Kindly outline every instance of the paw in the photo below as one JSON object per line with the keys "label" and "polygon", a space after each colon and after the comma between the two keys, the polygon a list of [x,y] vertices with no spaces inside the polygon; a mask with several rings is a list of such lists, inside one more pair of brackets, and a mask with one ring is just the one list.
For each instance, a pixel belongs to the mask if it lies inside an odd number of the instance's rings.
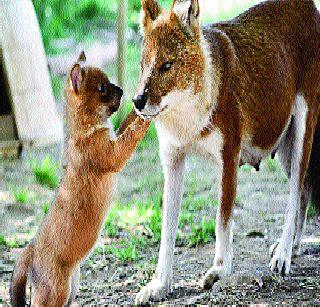
{"label": "paw", "polygon": [[140,290],[140,291],[136,297],[135,302],[136,305],[141,305],[149,303],[152,300],[159,301],[166,297],[166,296],[169,292],[170,288],[170,283],[166,284],[156,279],[155,279],[148,284]]}
{"label": "paw", "polygon": [[291,253],[286,249],[279,243],[275,243],[270,247],[271,257],[272,257],[269,266],[271,271],[279,273],[282,275],[288,275],[290,271],[291,263]]}
{"label": "paw", "polygon": [[222,278],[225,277],[231,273],[230,270],[226,270],[222,267],[216,266],[214,266],[210,268],[205,275],[200,281],[200,287],[207,290],[211,289],[214,284],[215,283]]}

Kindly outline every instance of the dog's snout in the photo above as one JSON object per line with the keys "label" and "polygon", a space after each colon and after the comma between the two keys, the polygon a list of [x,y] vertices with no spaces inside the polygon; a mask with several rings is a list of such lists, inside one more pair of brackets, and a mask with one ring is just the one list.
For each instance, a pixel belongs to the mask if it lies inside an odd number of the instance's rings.
{"label": "dog's snout", "polygon": [[147,95],[145,94],[140,95],[136,96],[133,100],[134,106],[135,104],[136,109],[140,111],[143,110],[147,102]]}

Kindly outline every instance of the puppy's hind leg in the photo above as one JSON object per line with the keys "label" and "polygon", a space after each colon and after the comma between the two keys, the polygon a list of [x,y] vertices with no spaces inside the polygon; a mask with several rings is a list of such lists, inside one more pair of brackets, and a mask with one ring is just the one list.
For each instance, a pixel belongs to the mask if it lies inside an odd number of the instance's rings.
{"label": "puppy's hind leg", "polygon": [[77,294],[79,289],[80,279],[80,265],[77,265],[74,270],[73,274],[72,275],[70,286],[70,292],[68,301],[66,305],[66,306],[70,306],[71,304],[74,300]]}
{"label": "puppy's hind leg", "polygon": [[57,276],[50,276],[50,284],[41,281],[36,287],[33,295],[32,302],[31,306],[36,307],[61,307],[66,305],[69,295],[69,278]]}

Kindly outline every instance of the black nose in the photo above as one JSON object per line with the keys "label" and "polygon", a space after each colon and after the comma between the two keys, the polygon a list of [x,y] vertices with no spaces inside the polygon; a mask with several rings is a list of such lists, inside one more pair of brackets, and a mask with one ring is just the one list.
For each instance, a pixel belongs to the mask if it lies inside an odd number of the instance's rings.
{"label": "black nose", "polygon": [[123,96],[123,92],[122,88],[119,87],[113,84],[111,84],[112,87],[116,95],[121,98]]}
{"label": "black nose", "polygon": [[140,95],[136,96],[133,100],[133,102],[137,110],[138,109],[139,111],[143,110],[146,104],[147,100],[147,95],[145,94]]}

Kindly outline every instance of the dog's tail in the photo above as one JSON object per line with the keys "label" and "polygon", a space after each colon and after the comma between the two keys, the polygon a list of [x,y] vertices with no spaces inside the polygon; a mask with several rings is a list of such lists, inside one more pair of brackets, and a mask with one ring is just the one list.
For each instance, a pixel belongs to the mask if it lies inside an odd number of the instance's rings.
{"label": "dog's tail", "polygon": [[28,269],[31,263],[33,255],[33,249],[32,245],[28,245],[23,251],[19,257],[15,267],[12,277],[10,287],[10,295],[11,303],[12,307],[18,307],[26,305],[26,289],[27,277]]}
{"label": "dog's tail", "polygon": [[311,199],[311,204],[315,209],[318,214],[320,213],[320,120],[319,118],[315,132],[314,137],[312,148],[311,156],[309,164],[308,172],[307,177],[308,175],[308,181],[311,186],[312,190]]}

